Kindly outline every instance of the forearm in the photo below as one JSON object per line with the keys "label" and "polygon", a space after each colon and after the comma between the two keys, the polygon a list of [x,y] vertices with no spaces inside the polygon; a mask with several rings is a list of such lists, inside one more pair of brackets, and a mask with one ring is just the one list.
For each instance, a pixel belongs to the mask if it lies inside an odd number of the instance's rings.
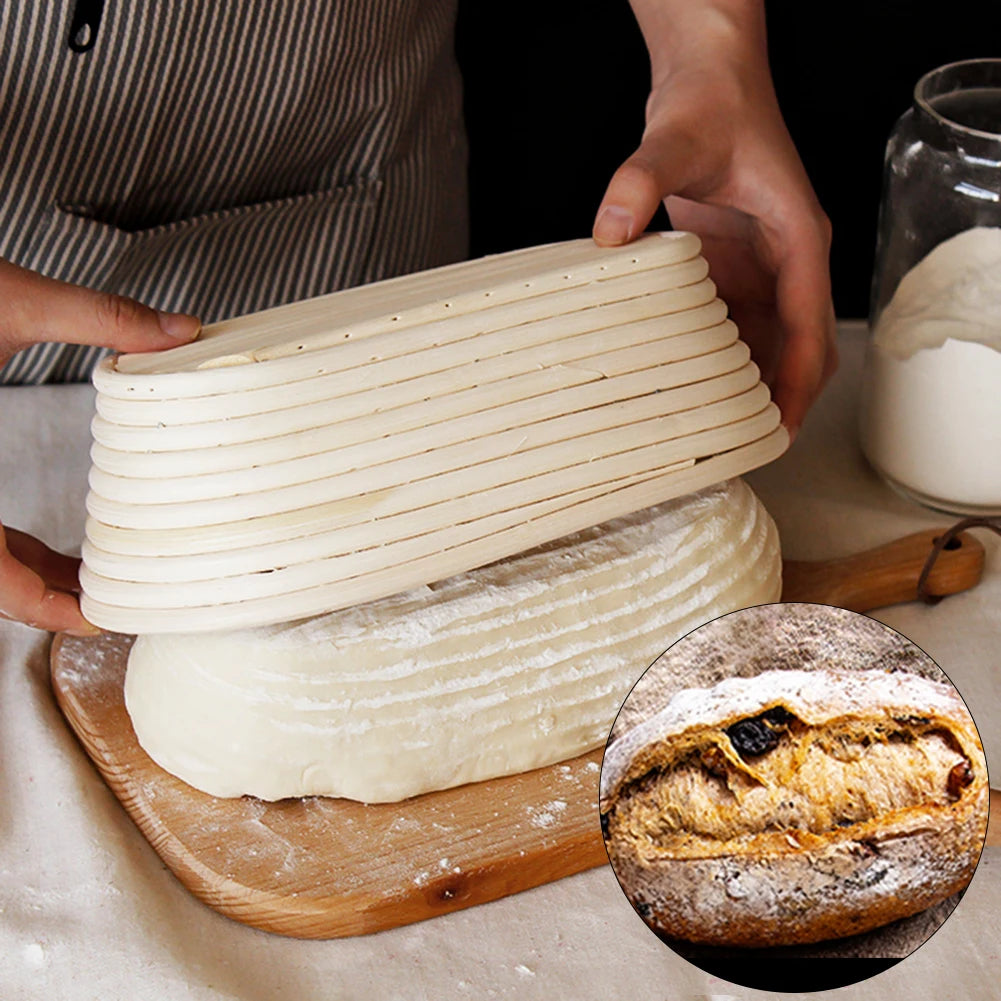
{"label": "forearm", "polygon": [[764,0],[630,0],[650,56],[653,88],[680,65],[710,65],[723,63],[738,68],[743,76],[752,75],[770,87],[770,76],[768,71]]}

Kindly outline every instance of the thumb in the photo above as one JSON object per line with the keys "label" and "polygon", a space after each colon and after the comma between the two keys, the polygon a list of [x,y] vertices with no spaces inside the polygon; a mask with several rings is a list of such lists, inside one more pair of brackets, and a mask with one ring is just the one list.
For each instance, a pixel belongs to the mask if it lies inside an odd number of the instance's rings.
{"label": "thumb", "polygon": [[168,348],[191,340],[199,333],[200,323],[194,316],[157,311],[128,298],[110,293],[97,291],[49,278],[6,261],[0,261],[0,355],[10,354],[34,343],[54,342],[103,346],[121,352],[151,351]]}
{"label": "thumb", "polygon": [[695,146],[680,133],[666,126],[645,135],[639,148],[620,166],[611,179],[597,213],[592,236],[599,246],[615,246],[630,242],[643,232],[664,198],[685,190],[694,178]]}

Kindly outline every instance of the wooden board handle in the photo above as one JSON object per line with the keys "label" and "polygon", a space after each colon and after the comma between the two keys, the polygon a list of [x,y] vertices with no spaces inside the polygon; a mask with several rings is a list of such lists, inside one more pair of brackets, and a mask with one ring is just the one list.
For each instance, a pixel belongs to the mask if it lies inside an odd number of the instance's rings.
{"label": "wooden board handle", "polygon": [[[784,561],[782,601],[806,601],[830,604],[860,612],[917,599],[917,582],[936,538],[945,533],[946,529],[931,529],[904,537],[879,547],[840,559],[824,561]],[[968,532],[961,532],[941,552],[926,582],[927,592],[938,597],[956,593],[974,587],[981,579],[985,557],[984,546]]]}

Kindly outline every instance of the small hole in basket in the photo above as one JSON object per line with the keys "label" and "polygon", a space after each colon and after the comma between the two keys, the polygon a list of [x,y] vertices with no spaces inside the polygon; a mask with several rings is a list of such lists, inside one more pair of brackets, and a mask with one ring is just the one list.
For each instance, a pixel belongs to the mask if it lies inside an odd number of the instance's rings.
{"label": "small hole in basket", "polygon": [[943,549],[953,551],[962,548],[962,542],[959,538],[953,537],[944,544]]}

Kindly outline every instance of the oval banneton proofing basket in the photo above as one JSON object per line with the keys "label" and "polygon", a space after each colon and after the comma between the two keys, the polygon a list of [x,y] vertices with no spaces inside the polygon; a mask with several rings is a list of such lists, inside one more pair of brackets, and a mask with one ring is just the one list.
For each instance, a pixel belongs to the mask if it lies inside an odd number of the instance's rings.
{"label": "oval banneton proofing basket", "polygon": [[776,458],[789,444],[776,408],[710,279],[697,236],[663,232],[611,250],[584,239],[521,250],[396,278],[214,324],[195,342],[169,351],[108,358],[98,369],[81,604],[87,619],[108,630],[143,633],[216,630],[280,622],[358,604],[439,580],[748,471]]}

